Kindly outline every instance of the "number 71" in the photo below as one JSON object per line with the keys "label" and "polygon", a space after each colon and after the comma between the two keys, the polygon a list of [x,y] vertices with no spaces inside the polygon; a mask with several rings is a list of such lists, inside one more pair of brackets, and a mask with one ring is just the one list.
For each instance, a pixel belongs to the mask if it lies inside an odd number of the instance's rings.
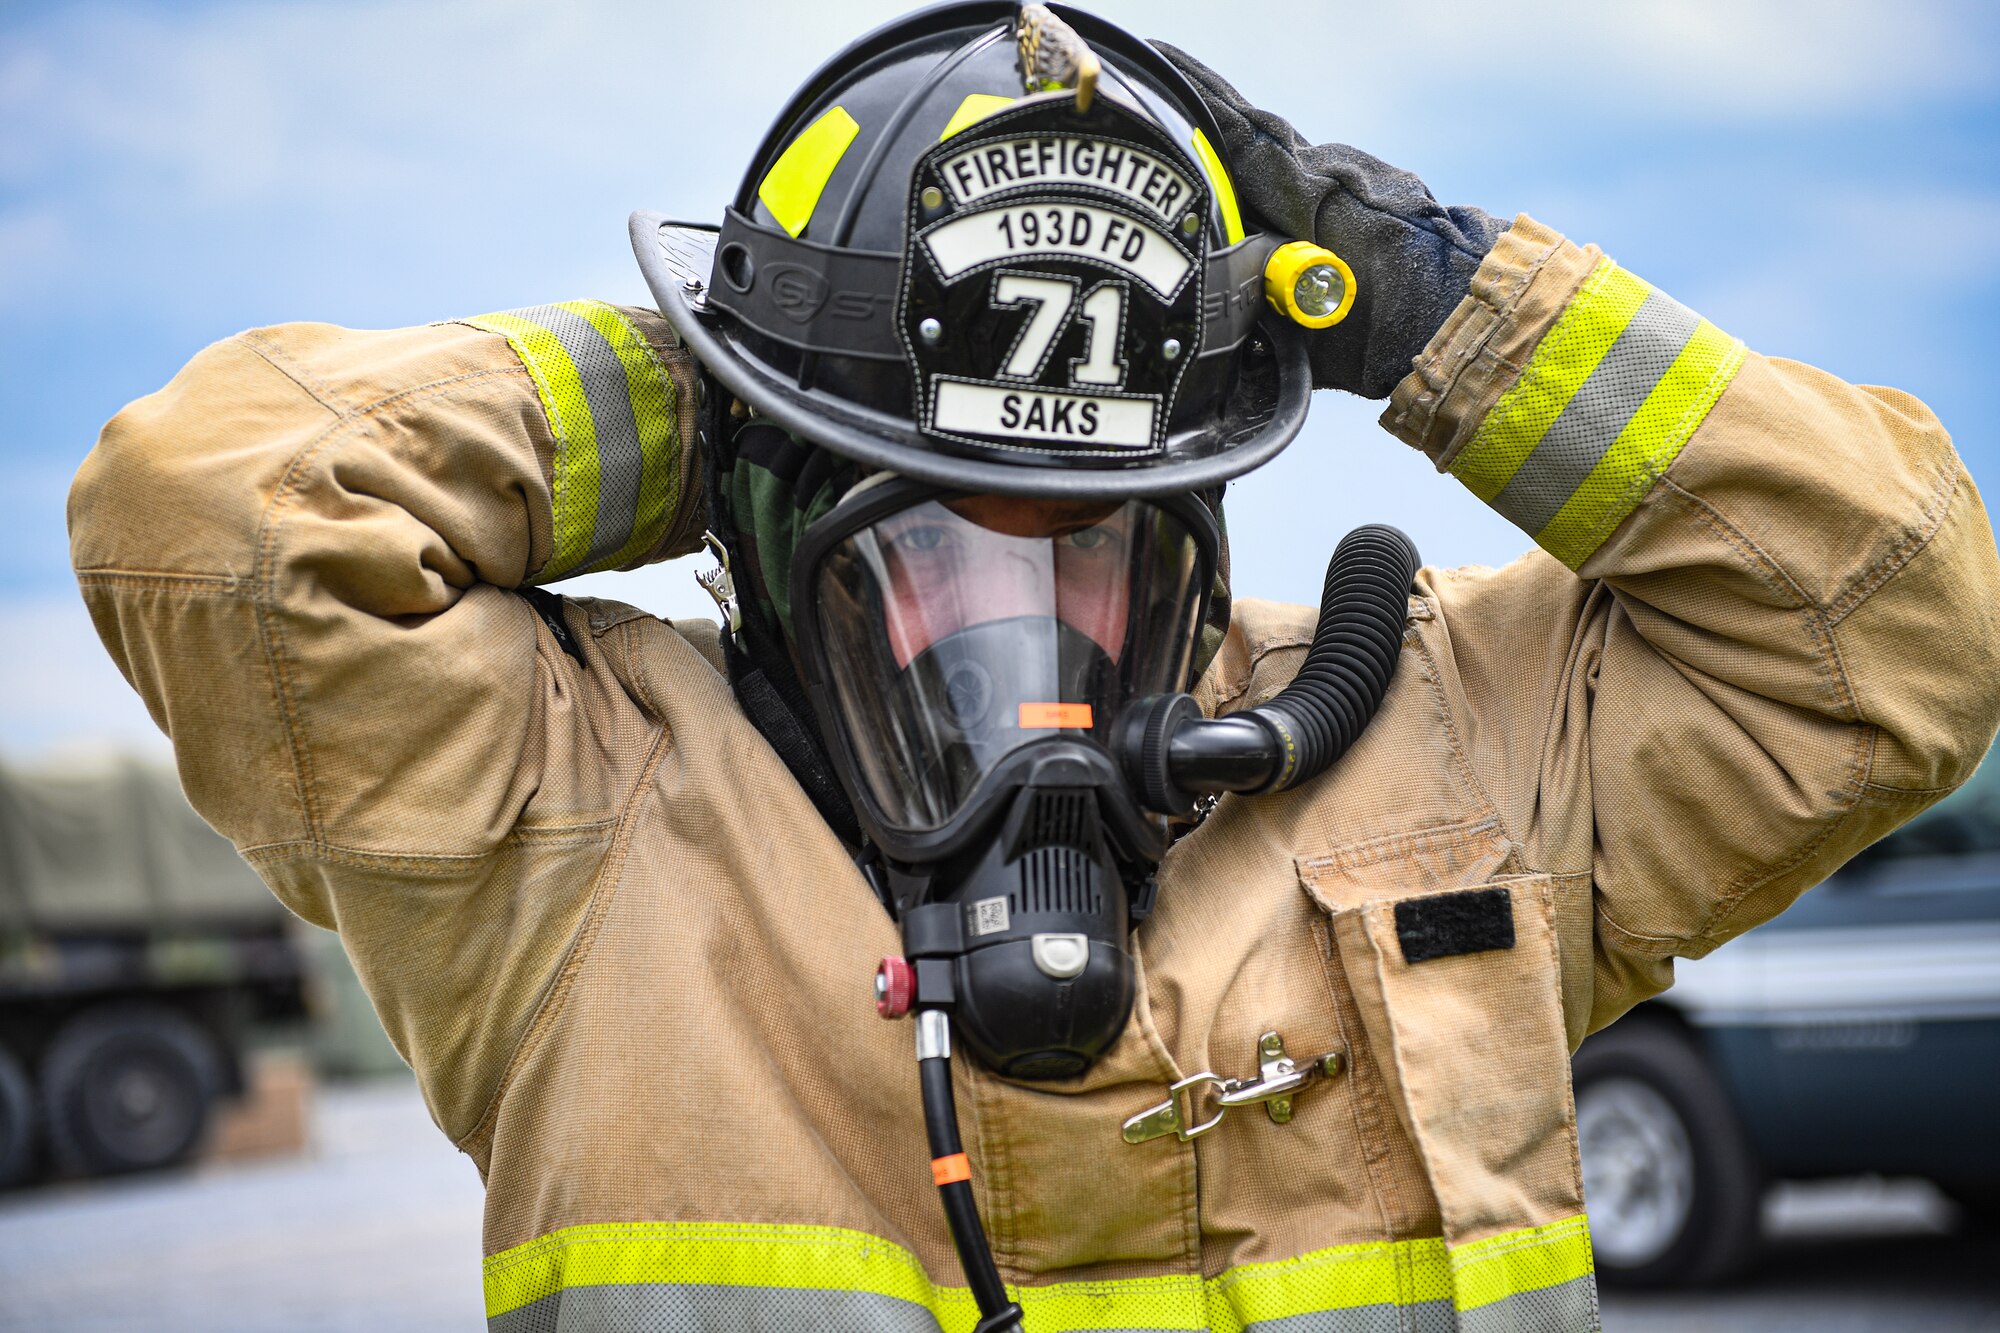
{"label": "number 71", "polygon": [[[1071,317],[1079,286],[1074,280],[1002,272],[995,280],[992,302],[996,307],[1032,306],[1029,316],[999,372],[1006,377],[1032,379],[1040,374],[1049,352]],[[1077,313],[1090,325],[1085,356],[1071,360],[1069,380],[1073,384],[1118,386],[1124,382],[1125,366],[1119,355],[1125,296],[1123,284],[1108,281],[1093,287],[1081,302]]]}

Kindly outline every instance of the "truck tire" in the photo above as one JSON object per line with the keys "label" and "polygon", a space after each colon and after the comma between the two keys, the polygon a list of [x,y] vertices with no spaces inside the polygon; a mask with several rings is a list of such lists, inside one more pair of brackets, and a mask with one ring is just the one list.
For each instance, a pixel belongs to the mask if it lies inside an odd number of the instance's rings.
{"label": "truck tire", "polygon": [[1742,1271],[1758,1254],[1764,1177],[1732,1104],[1702,1054],[1687,1037],[1667,1023],[1629,1019],[1588,1039],[1572,1062],[1579,1138],[1597,1274],[1608,1285],[1646,1287],[1712,1284]]}
{"label": "truck tire", "polygon": [[50,1044],[42,1067],[42,1093],[48,1140],[57,1169],[73,1174],[103,1175],[157,1168],[184,1160],[204,1138],[221,1081],[221,1059],[212,1037],[193,1021],[172,1009],[148,1004],[117,1004],[88,1009],[68,1020]]}
{"label": "truck tire", "polygon": [[5,1047],[0,1047],[0,1190],[9,1187],[25,1176],[32,1159],[36,1130],[36,1120],[34,1100],[27,1076],[19,1061]]}

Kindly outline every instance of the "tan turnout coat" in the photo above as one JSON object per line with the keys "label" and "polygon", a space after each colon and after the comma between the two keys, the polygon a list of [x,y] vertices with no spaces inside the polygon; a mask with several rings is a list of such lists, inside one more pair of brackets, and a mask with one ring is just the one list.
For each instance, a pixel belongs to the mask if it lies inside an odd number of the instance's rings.
{"label": "tan turnout coat", "polygon": [[[577,303],[620,359],[570,366],[629,388],[643,475],[613,474],[614,412],[598,409],[591,462],[534,313],[379,333],[290,324],[225,340],[109,424],[70,498],[74,564],[97,629],[172,741],[190,798],[303,919],[338,931],[439,1125],[486,1178],[487,1301],[494,1328],[968,1329],[974,1318],[927,1171],[909,1027],[875,1017],[868,982],[898,933],[720,676],[715,628],[590,598],[567,604],[579,665],[513,588],[589,562],[627,564],[691,551],[702,528],[687,356],[654,313]],[[1995,731],[1998,562],[1983,504],[1938,421],[1915,399],[1753,353],[1723,340],[1646,449],[1596,466],[1603,497],[1566,530],[1508,567],[1424,571],[1391,693],[1364,737],[1329,774],[1280,797],[1228,799],[1165,859],[1157,913],[1135,933],[1140,993],[1123,1039],[1080,1081],[1016,1085],[956,1061],[966,1142],[992,1249],[1036,1333],[1055,1328],[1581,1328],[1596,1320],[1566,1057],[1583,1037],[1671,983],[1672,967],[1771,917],[1851,854],[1963,781]],[[1587,369],[1571,355],[1609,289],[1601,255],[1519,219],[1384,414],[1386,427],[1480,489]],[[1201,1138],[1125,1144],[1119,1126],[1187,1073],[1252,1074],[1268,1030],[1297,1058],[1341,1051],[1344,1072],[1300,1095],[1289,1124],[1240,1110]],[[1284,685],[1312,632],[1307,610],[1245,600],[1198,696],[1212,713],[1253,704]],[[1400,901],[1504,886],[1514,942],[1410,962],[1396,928]],[[1581,438],[1607,451],[1623,417]]]}

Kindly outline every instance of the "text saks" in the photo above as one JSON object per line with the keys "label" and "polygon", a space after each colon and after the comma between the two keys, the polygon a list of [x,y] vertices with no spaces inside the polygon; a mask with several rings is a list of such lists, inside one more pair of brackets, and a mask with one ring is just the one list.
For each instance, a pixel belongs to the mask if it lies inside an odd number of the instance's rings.
{"label": "text saks", "polygon": [[1011,388],[941,379],[935,382],[931,429],[946,433],[1045,441],[1077,446],[1131,449],[1152,447],[1156,398],[1098,396]]}

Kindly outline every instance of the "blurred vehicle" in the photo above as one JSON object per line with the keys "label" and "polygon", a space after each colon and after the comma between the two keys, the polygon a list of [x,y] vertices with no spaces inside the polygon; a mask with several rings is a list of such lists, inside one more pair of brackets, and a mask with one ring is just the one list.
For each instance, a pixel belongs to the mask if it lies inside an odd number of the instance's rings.
{"label": "blurred vehicle", "polygon": [[1857,858],[1779,917],[1702,960],[1679,963],[1674,987],[1587,1041],[1573,1061],[1580,1147],[1599,1276],[1636,1285],[1702,1282],[1738,1272],[1756,1254],[1761,1196],[1767,1180],[1870,1174],[1926,1176],[1977,1218],[2000,1207],[2000,924],[2000,762],[1990,759],[1963,788]]}
{"label": "blurred vehicle", "polygon": [[217,1101],[243,1090],[242,1045],[248,1023],[304,1013],[303,969],[292,918],[229,845],[195,816],[172,773],[122,762],[90,771],[32,773],[0,766],[0,1188],[45,1167],[66,1175],[94,1175],[158,1167],[182,1160],[200,1144]]}

